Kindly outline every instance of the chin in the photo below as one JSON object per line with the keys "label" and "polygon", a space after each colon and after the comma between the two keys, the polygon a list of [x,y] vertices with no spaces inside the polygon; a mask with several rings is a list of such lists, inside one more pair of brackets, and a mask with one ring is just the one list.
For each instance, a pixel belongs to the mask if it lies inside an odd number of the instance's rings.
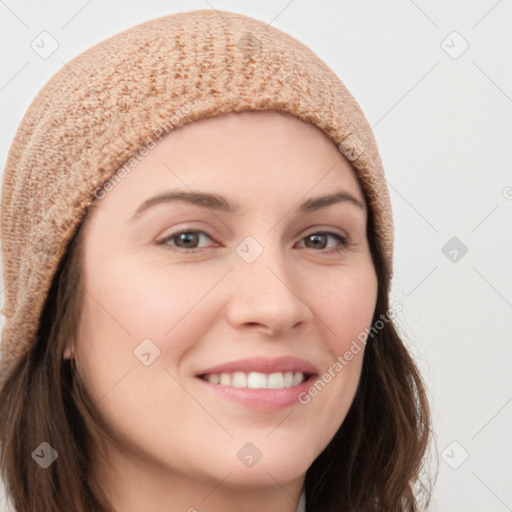
{"label": "chin", "polygon": [[[277,465],[265,464],[260,460],[254,467],[250,468],[240,467],[236,467],[226,480],[226,484],[236,487],[258,486],[261,487],[274,487],[279,484],[284,486],[289,482],[299,479],[302,479],[309,466],[302,468],[291,463]],[[221,478],[225,478],[227,474],[223,474]]]}
{"label": "chin", "polygon": [[[302,443],[298,443],[294,446],[289,445],[284,448],[272,443],[256,442],[254,444],[260,446],[261,458],[250,465],[246,465],[242,462],[244,458],[242,450],[236,451],[241,455],[235,454],[236,459],[234,465],[230,464],[235,469],[228,479],[232,483],[236,483],[242,485],[260,485],[264,486],[275,485],[276,481],[282,484],[291,481],[302,478],[305,473],[316,457],[316,454],[306,454]],[[248,454],[251,450],[250,445],[244,449]]]}

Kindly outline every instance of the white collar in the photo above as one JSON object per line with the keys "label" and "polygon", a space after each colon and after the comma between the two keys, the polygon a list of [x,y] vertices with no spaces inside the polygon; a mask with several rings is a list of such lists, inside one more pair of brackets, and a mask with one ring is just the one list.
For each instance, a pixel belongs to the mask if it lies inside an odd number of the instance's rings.
{"label": "white collar", "polygon": [[296,512],[306,512],[305,509],[306,499],[305,486],[305,482],[304,484],[300,499],[297,507]]}

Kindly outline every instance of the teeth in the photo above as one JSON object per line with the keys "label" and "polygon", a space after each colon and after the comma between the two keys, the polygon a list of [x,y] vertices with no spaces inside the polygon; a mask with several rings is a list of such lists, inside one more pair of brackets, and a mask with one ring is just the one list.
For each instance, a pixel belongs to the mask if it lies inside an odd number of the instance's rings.
{"label": "teeth", "polygon": [[220,375],[218,374],[213,374],[209,376],[209,382],[213,383],[214,384],[219,384],[220,382]]}
{"label": "teeth", "polygon": [[[241,372],[234,372],[232,375],[231,381],[231,385],[235,387],[247,387],[247,377],[245,373]],[[229,378],[229,374],[225,374],[223,375],[228,375]]]}
{"label": "teeth", "polygon": [[240,372],[213,374],[205,375],[204,379],[213,384],[219,384],[223,386],[230,386],[239,388],[262,389],[282,389],[298,385],[305,380],[305,375],[300,372],[293,372],[279,372],[268,374],[257,372]]}
{"label": "teeth", "polygon": [[247,379],[247,387],[253,389],[258,389],[267,388],[267,377],[264,373],[256,372],[249,372]]}
{"label": "teeth", "polygon": [[284,387],[284,377],[282,373],[273,373],[269,375],[267,379],[268,383],[268,388],[273,389],[279,389]]}
{"label": "teeth", "polygon": [[296,372],[295,374],[294,372],[293,378],[292,385],[295,386],[303,382],[305,379],[302,373]]}

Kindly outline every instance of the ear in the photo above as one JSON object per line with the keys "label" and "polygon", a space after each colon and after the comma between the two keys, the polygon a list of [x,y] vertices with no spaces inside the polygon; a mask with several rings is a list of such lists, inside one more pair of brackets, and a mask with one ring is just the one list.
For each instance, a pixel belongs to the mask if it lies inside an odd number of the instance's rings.
{"label": "ear", "polygon": [[71,359],[73,355],[73,352],[71,348],[67,346],[64,352],[63,357],[65,359]]}

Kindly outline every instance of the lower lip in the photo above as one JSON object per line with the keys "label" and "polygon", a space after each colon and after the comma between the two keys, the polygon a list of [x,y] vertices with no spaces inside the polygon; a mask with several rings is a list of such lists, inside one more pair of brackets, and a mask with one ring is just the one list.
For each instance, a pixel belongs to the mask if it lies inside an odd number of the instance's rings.
{"label": "lower lip", "polygon": [[219,384],[213,384],[201,378],[197,377],[200,382],[213,392],[220,396],[239,403],[247,407],[260,410],[275,410],[285,408],[300,403],[298,399],[298,395],[307,391],[317,377],[313,375],[300,384],[292,387],[279,389],[262,389],[238,388],[231,386],[223,386]]}

